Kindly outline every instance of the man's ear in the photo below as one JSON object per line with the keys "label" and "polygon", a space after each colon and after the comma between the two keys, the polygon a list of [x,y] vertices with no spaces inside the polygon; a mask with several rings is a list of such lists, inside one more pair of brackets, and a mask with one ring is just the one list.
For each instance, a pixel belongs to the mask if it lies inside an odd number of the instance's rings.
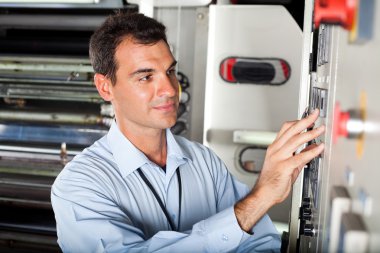
{"label": "man's ear", "polygon": [[113,99],[112,90],[112,84],[110,80],[105,76],[101,74],[97,73],[94,76],[94,82],[100,96],[106,101],[110,101]]}

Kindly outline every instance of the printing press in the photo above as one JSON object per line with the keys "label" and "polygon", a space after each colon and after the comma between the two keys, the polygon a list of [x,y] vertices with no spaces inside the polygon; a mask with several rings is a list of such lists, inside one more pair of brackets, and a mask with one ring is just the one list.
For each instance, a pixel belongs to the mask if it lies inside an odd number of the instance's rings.
{"label": "printing press", "polygon": [[85,148],[107,133],[113,117],[112,107],[100,98],[93,83],[93,71],[88,56],[88,42],[93,31],[104,21],[105,17],[116,10],[137,11],[136,6],[126,4],[121,1],[96,0],[75,4],[50,3],[44,4],[0,4],[0,211],[0,252],[59,252],[56,233],[55,220],[50,201],[50,190],[53,182],[66,163]]}

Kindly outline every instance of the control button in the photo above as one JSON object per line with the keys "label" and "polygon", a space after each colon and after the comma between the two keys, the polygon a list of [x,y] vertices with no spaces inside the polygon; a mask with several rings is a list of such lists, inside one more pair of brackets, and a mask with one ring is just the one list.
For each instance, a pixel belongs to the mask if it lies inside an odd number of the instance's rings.
{"label": "control button", "polygon": [[310,208],[306,208],[302,207],[300,209],[300,217],[301,219],[310,221],[312,216],[312,212]]}
{"label": "control button", "polygon": [[334,109],[334,114],[333,137],[333,143],[336,143],[339,137],[343,137],[352,139],[355,138],[359,138],[363,135],[364,131],[364,119],[363,114],[361,110],[349,110],[345,112],[341,111],[340,104],[337,102]]}
{"label": "control button", "polygon": [[348,30],[352,30],[354,25],[356,13],[358,8],[358,0],[316,0],[314,8],[314,22],[315,28],[319,28],[320,23],[335,24],[340,24],[344,28]]}
{"label": "control button", "polygon": [[187,127],[185,122],[181,121],[177,121],[175,125],[171,128],[171,132],[176,135],[180,134],[187,130]]}
{"label": "control button", "polygon": [[341,111],[339,102],[336,103],[334,109],[334,116],[332,130],[332,135],[333,143],[336,143],[339,137],[343,137],[356,140],[356,154],[358,159],[361,159],[364,153],[365,136],[365,132],[368,131],[367,116],[367,94],[364,90],[360,94],[360,103],[358,107],[352,110],[349,110],[345,112]]}
{"label": "control button", "polygon": [[190,98],[190,94],[188,92],[184,91],[182,91],[181,94],[180,99],[180,103],[185,103],[185,104],[189,102]]}
{"label": "control button", "polygon": [[305,208],[310,208],[310,205],[311,201],[309,197],[305,197],[304,199],[303,197],[302,206]]}
{"label": "control button", "polygon": [[312,237],[315,236],[315,229],[313,225],[311,224],[304,224],[303,229],[303,235]]}
{"label": "control button", "polygon": [[186,105],[183,103],[179,103],[179,104],[177,112],[177,116],[178,118],[182,116],[187,110]]}

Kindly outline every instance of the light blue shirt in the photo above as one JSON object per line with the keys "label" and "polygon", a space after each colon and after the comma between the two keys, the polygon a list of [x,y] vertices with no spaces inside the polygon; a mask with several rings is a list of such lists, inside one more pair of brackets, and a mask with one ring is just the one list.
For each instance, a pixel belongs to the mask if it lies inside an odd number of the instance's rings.
{"label": "light blue shirt", "polygon": [[[200,144],[189,141],[182,137],[173,135],[167,129],[167,158],[166,173],[158,166],[152,162],[125,137],[114,122],[108,134],[78,155],[65,167],[57,178],[52,188],[51,198],[57,224],[58,242],[64,252],[268,252],[281,250],[279,235],[268,216],[264,216],[252,230],[253,236],[245,233],[238,224],[234,212],[233,205],[248,193],[249,189],[231,176],[223,163],[211,150]],[[176,226],[180,223],[179,232],[171,231],[168,221],[154,196],[137,172],[138,167],[142,170],[163,201]],[[182,199],[181,214],[179,214],[178,180],[176,174],[176,168],[180,169],[182,185]]]}

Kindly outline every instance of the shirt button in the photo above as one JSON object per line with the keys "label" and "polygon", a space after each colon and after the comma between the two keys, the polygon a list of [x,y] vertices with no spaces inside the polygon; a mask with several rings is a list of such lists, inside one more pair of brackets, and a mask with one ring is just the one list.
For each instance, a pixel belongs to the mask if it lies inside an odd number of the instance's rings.
{"label": "shirt button", "polygon": [[223,234],[222,237],[223,242],[224,241],[228,241],[228,239],[229,239],[227,235]]}

